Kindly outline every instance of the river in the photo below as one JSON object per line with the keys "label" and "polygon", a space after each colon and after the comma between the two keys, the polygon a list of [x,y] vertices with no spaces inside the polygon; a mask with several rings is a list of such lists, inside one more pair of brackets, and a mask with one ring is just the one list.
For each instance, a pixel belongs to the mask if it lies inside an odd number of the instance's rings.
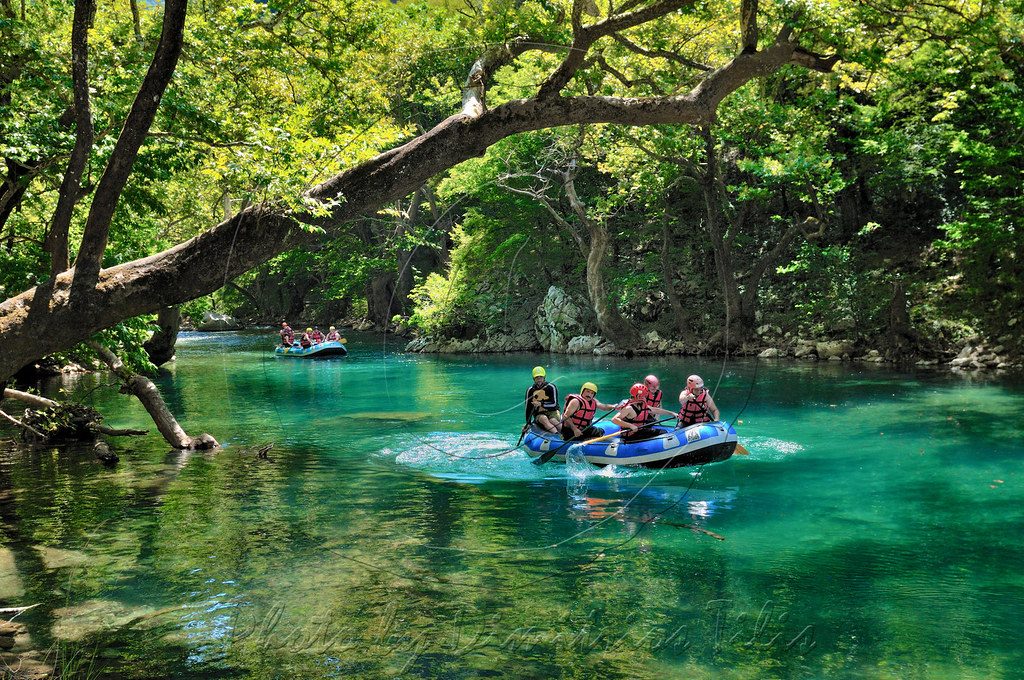
{"label": "river", "polygon": [[[168,403],[192,435],[207,430],[226,446],[215,453],[172,453],[157,435],[113,441],[121,462],[106,468],[82,449],[33,449],[0,443],[0,604],[41,604],[21,616],[38,648],[61,654],[67,669],[129,677],[492,677],[711,678],[795,677],[960,678],[1020,677],[1024,654],[1016,633],[1024,614],[1024,383],[1017,377],[955,375],[939,369],[900,373],[890,366],[738,359],[403,355],[392,337],[353,335],[350,356],[325,362],[273,358],[271,334],[183,334],[176,364],[158,380]],[[532,464],[514,447],[523,419],[522,395],[538,362],[565,395],[587,380],[599,383],[601,401],[613,402],[648,372],[658,373],[670,403],[689,373],[700,373],[750,454],[703,467],[657,471]],[[137,402],[116,392],[108,375],[87,375],[49,386],[98,407],[113,427],[153,427]],[[254,450],[273,442],[265,461]]]}

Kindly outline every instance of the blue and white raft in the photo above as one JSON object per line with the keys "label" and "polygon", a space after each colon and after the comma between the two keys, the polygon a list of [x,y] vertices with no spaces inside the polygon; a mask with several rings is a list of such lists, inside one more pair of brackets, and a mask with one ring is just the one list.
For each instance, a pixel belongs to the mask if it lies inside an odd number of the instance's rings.
{"label": "blue and white raft", "polygon": [[309,359],[330,357],[337,356],[343,356],[348,353],[345,345],[337,341],[330,341],[315,344],[308,348],[302,348],[296,344],[291,347],[278,346],[275,350],[275,356],[280,357],[311,358]]}
{"label": "blue and white raft", "polygon": [[[623,442],[619,436],[582,446],[582,452],[587,462],[599,466],[612,465],[628,465],[652,468],[672,468],[724,461],[733,455],[737,445],[737,433],[729,423],[720,421],[692,425],[682,429],[670,429],[658,426],[653,427],[663,435],[634,442]],[[534,425],[527,433],[524,443],[531,458],[535,458],[552,449],[556,449],[565,442],[560,436],[540,430]],[[594,425],[606,434],[621,430],[618,426],[605,420]],[[566,455],[575,442],[562,446],[550,461],[565,462]]]}

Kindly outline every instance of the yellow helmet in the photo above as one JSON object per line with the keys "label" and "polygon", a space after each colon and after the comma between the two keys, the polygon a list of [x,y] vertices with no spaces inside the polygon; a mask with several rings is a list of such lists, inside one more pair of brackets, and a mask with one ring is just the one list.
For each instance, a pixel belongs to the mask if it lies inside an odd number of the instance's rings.
{"label": "yellow helmet", "polygon": [[585,382],[581,387],[581,392],[588,389],[592,391],[596,394],[598,391],[597,385],[592,382]]}
{"label": "yellow helmet", "polygon": [[332,330],[336,330],[336,327],[332,325],[332,326],[329,327],[329,330],[334,331]]}
{"label": "yellow helmet", "polygon": [[537,377],[539,376],[546,377],[546,373],[545,369],[541,366],[535,366],[532,372],[533,377]]}
{"label": "yellow helmet", "polygon": [[312,332],[312,328],[308,327],[306,329],[307,334],[308,332]]}

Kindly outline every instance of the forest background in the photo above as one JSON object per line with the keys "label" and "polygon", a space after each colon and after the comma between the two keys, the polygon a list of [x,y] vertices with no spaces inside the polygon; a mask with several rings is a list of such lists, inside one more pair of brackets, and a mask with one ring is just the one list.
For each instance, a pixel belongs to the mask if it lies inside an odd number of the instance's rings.
{"label": "forest background", "polygon": [[[553,285],[581,304],[579,328],[625,351],[656,348],[655,336],[689,352],[797,347],[801,339],[839,340],[859,354],[872,347],[888,357],[948,361],[966,344],[988,343],[1001,364],[1021,357],[1024,98],[1019,88],[1024,69],[1024,2],[878,1],[748,2],[680,2],[660,16],[598,37],[564,81],[565,94],[586,97],[664,97],[687,93],[736,57],[795,34],[815,64],[785,64],[739,86],[698,124],[572,124],[501,138],[476,157],[436,174],[403,197],[348,221],[340,232],[304,222],[307,240],[236,277],[230,250],[210,252],[209,271],[224,271],[221,288],[181,306],[186,321],[213,309],[255,321],[299,325],[360,321],[438,340],[503,338],[501,349],[551,348],[532,331]],[[109,268],[157,253],[257,206],[318,215],[334,207],[308,199],[310,187],[429,131],[464,106],[476,64],[502,51],[513,54],[488,76],[487,107],[531,96],[557,73],[582,24],[649,5],[550,1],[393,3],[361,0],[226,3],[204,0],[188,7],[181,55],[111,217],[100,266]],[[164,4],[98,2],[88,17],[89,136],[80,180],[61,247],[56,218],[69,163],[82,146],[72,59],[75,5],[53,0],[0,0],[0,301],[52,280],[77,256],[100,178],[143,81],[165,24]],[[157,317],[151,314],[122,319],[94,337],[138,368],[151,363],[143,347]],[[55,363],[90,360],[94,349],[82,345],[56,354]]]}

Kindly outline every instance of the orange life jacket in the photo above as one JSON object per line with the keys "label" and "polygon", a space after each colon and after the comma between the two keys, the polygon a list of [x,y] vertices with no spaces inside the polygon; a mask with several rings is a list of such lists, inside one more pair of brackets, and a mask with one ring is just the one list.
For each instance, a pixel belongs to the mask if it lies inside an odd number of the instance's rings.
{"label": "orange life jacket", "polygon": [[567,411],[569,403],[572,399],[578,399],[581,405],[570,415],[569,419],[581,431],[589,427],[595,415],[597,406],[596,398],[587,399],[578,394],[571,394],[566,397],[565,404],[563,411]]}

